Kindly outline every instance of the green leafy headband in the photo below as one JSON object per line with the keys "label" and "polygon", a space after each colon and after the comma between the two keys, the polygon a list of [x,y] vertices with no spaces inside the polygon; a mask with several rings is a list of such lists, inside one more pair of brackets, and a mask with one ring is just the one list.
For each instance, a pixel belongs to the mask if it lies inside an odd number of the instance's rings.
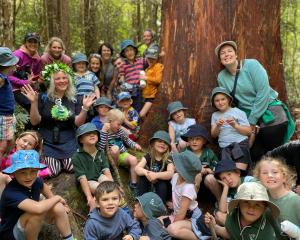
{"label": "green leafy headband", "polygon": [[62,63],[53,63],[55,64],[50,64],[45,66],[44,70],[42,72],[42,79],[43,79],[46,86],[48,87],[50,83],[52,75],[57,72],[59,72],[61,71],[68,75],[69,79],[73,82],[74,85],[74,73],[71,68],[67,65]]}

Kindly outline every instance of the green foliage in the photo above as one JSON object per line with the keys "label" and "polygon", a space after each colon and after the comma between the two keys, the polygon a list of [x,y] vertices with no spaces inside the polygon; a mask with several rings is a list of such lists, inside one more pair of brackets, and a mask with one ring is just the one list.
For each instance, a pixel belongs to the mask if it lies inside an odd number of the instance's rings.
{"label": "green foliage", "polygon": [[24,131],[25,126],[29,121],[29,116],[26,110],[25,110],[21,107],[18,105],[16,105],[15,115],[16,117],[17,122],[16,127],[16,133],[17,137],[22,131]]}

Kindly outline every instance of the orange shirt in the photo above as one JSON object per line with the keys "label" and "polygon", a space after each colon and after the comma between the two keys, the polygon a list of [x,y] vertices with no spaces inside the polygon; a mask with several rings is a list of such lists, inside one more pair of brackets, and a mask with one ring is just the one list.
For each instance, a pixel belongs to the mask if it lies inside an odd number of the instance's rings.
{"label": "orange shirt", "polygon": [[162,80],[162,74],[164,66],[160,63],[156,63],[151,67],[149,67],[145,70],[147,83],[146,87],[143,90],[143,97],[146,98],[155,98],[159,86]]}

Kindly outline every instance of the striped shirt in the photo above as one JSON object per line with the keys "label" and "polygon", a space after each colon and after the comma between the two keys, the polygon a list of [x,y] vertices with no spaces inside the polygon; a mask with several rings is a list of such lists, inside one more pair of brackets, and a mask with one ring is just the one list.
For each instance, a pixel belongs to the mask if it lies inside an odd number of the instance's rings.
{"label": "striped shirt", "polygon": [[144,68],[144,62],[145,62],[144,58],[136,58],[133,64],[129,63],[128,60],[125,60],[125,63],[122,64],[119,71],[120,75],[124,76],[125,82],[135,85],[139,85],[139,80],[140,70],[141,72]]}
{"label": "striped shirt", "polygon": [[75,73],[75,80],[77,92],[77,96],[87,95],[91,93],[95,93],[95,89],[100,82],[96,75],[92,72],[90,71],[86,71],[82,76],[77,73]]}
{"label": "striped shirt", "polygon": [[110,147],[114,145],[119,147],[120,153],[128,152],[127,151],[127,149],[124,143],[131,148],[134,148],[136,144],[135,142],[129,139],[127,135],[122,128],[120,128],[117,133],[111,133],[100,131],[100,140],[98,144],[99,147],[101,151],[105,151],[107,142],[108,142],[109,146]]}

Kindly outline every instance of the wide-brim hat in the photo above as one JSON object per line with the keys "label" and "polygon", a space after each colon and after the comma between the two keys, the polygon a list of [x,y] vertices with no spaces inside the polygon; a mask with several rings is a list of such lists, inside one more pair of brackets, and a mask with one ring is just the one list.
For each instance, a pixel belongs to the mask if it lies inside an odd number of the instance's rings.
{"label": "wide-brim hat", "polygon": [[225,45],[229,45],[233,47],[235,50],[236,52],[237,50],[237,44],[233,41],[224,41],[218,45],[215,49],[215,54],[218,58],[219,57],[219,53],[221,48]]}
{"label": "wide-brim hat", "polygon": [[18,63],[19,59],[18,57],[14,56],[12,52],[9,48],[5,47],[0,47],[0,66],[2,66],[7,67],[16,65]]}
{"label": "wide-brim hat", "polygon": [[261,184],[257,182],[248,182],[241,184],[238,188],[238,189],[234,199],[230,201],[228,208],[229,208],[229,211],[232,211],[233,209],[238,207],[240,201],[261,201],[266,202],[271,211],[273,217],[276,218],[279,216],[280,211],[278,207],[278,206],[271,202],[269,200],[268,194],[266,188]]}
{"label": "wide-brim hat", "polygon": [[211,103],[213,107],[215,107],[214,103],[214,99],[215,95],[221,93],[227,96],[231,99],[231,103],[232,101],[232,97],[229,91],[223,87],[217,87],[213,89],[211,95]]}
{"label": "wide-brim hat", "polygon": [[128,47],[130,46],[134,48],[135,49],[135,53],[136,55],[138,50],[137,48],[132,40],[128,39],[124,40],[121,43],[121,49],[120,56],[124,58],[126,58],[126,56],[124,54],[124,50]]}
{"label": "wide-brim hat", "polygon": [[176,170],[184,179],[187,183],[194,183],[195,178],[198,173],[200,172],[202,167],[199,158],[192,152],[188,150],[185,151],[180,153],[175,153],[172,155],[173,161],[175,165]]}
{"label": "wide-brim hat", "polygon": [[237,168],[236,163],[232,160],[228,158],[223,158],[225,159],[221,159],[217,164],[215,168],[214,174],[215,178],[219,179],[219,174],[223,173],[224,172],[234,171],[238,170],[241,171],[241,169]]}
{"label": "wide-brim hat", "polygon": [[112,109],[114,108],[112,101],[113,100],[108,99],[110,98],[105,97],[101,97],[97,99],[94,105],[94,107],[96,107],[100,105],[104,105]]}
{"label": "wide-brim hat", "polygon": [[145,51],[145,57],[148,58],[154,59],[158,59],[159,55],[159,46],[157,44],[153,44],[149,46]]}
{"label": "wide-brim hat", "polygon": [[203,137],[206,141],[211,142],[211,140],[209,136],[209,134],[206,128],[203,126],[199,124],[196,124],[189,126],[187,132],[185,134],[181,135],[182,140],[186,141],[187,142],[189,137]]}
{"label": "wide-brim hat", "polygon": [[169,113],[169,120],[171,119],[171,115],[176,112],[180,110],[186,110],[189,108],[184,107],[180,101],[176,101],[169,103],[167,107],[167,109]]}
{"label": "wide-brim hat", "polygon": [[143,196],[136,197],[136,198],[140,204],[142,209],[144,213],[148,219],[155,218],[159,218],[157,217],[163,216],[167,214],[166,208],[161,198],[156,194],[152,192],[149,192],[142,195]]}
{"label": "wide-brim hat", "polygon": [[171,146],[171,140],[169,135],[166,131],[161,130],[157,131],[156,131],[150,140],[149,139],[150,145],[154,140],[159,139],[165,142],[169,147],[170,150]]}
{"label": "wide-brim hat", "polygon": [[47,167],[47,165],[43,164],[42,165],[39,161],[40,157],[38,152],[34,150],[18,150],[12,155],[11,159],[12,163],[11,166],[10,166],[3,170],[3,172],[7,174],[11,174],[17,171],[17,170],[29,168],[39,169],[43,169]]}
{"label": "wide-brim hat", "polygon": [[97,128],[94,124],[89,122],[90,123],[86,123],[82,125],[77,129],[76,133],[76,137],[78,144],[79,142],[79,137],[85,134],[92,132],[96,132],[98,135],[98,141],[100,138],[100,133]]}
{"label": "wide-brim hat", "polygon": [[131,94],[128,92],[120,92],[117,96],[117,101],[121,101],[127,99],[131,99]]}
{"label": "wide-brim hat", "polygon": [[86,62],[88,65],[88,60],[86,55],[82,53],[79,53],[75,54],[72,58],[72,64],[74,64],[80,62]]}

